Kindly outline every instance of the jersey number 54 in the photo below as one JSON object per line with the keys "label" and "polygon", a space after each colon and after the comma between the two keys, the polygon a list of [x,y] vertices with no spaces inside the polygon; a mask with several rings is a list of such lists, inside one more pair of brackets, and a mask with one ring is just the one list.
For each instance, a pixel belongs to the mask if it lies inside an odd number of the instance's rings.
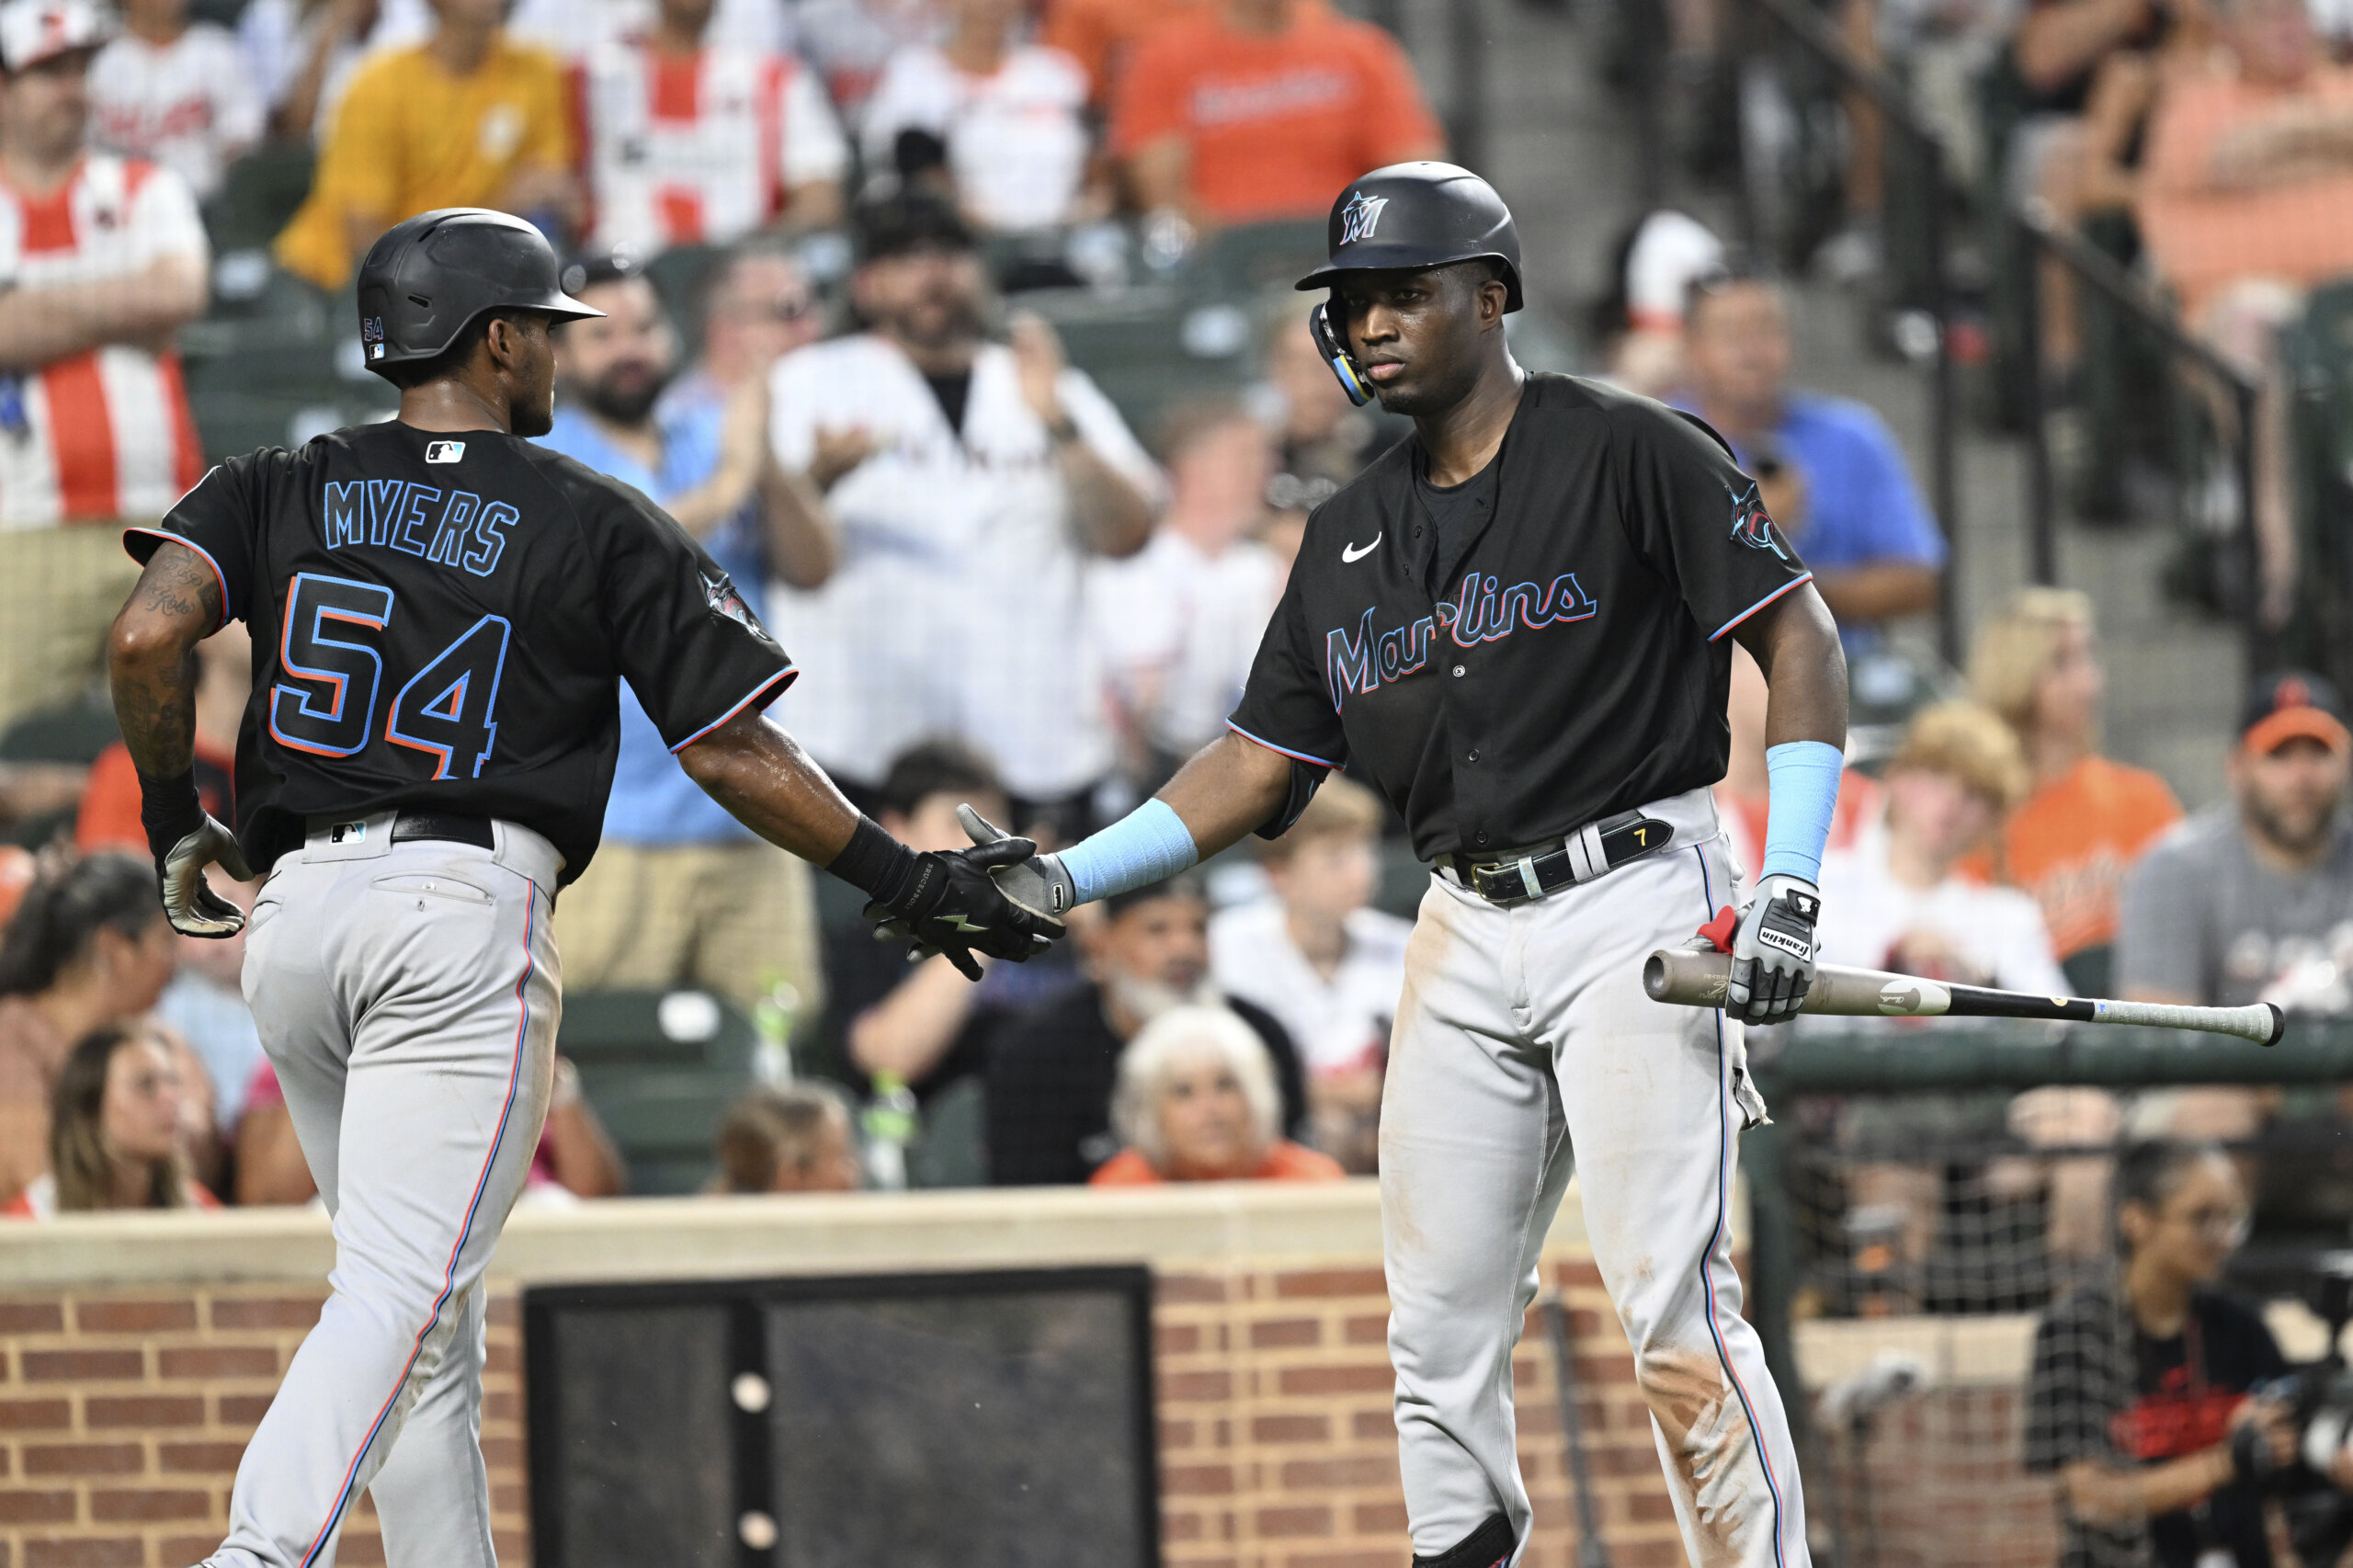
{"label": "jersey number 54", "polygon": [[[377,698],[388,676],[382,653],[396,605],[393,590],[379,584],[301,572],[289,583],[278,657],[283,676],[270,694],[268,726],[272,737],[287,747],[318,756],[350,756],[365,749],[372,737]],[[503,616],[484,615],[401,685],[385,717],[385,739],[435,759],[434,779],[478,776],[495,746],[497,690],[512,626]]]}

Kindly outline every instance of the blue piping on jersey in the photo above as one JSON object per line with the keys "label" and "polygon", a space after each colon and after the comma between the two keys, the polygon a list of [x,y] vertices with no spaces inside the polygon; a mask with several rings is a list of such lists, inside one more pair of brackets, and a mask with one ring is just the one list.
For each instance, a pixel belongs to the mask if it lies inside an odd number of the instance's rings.
{"label": "blue piping on jersey", "polygon": [[1227,727],[1235,733],[1267,749],[1295,760],[1327,768],[1337,768],[1340,764],[1284,747],[1250,733],[1230,720]]}
{"label": "blue piping on jersey", "polygon": [[1782,585],[1732,619],[1711,634],[1710,642],[1717,641],[1759,611],[1796,588],[1813,580],[1813,574],[1809,572]]}
{"label": "blue piping on jersey", "polygon": [[797,677],[797,667],[790,667],[763,682],[718,718],[669,748],[672,755],[676,755],[730,722],[742,711],[773,688],[779,689]]}

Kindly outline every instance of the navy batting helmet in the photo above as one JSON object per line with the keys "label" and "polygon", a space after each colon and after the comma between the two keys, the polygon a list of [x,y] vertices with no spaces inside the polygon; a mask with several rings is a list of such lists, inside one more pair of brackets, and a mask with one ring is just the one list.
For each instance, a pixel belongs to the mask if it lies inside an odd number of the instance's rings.
{"label": "navy batting helmet", "polygon": [[1340,273],[1358,270],[1421,269],[1484,257],[1500,261],[1508,292],[1507,312],[1523,308],[1518,235],[1509,210],[1491,184],[1462,167],[1440,162],[1424,161],[1391,165],[1361,176],[1346,188],[1333,207],[1328,222],[1329,261],[1296,284],[1301,290],[1332,287]]}
{"label": "navy batting helmet", "polygon": [[447,351],[472,322],[492,311],[528,309],[566,320],[604,314],[566,294],[557,256],[548,240],[529,223],[510,214],[480,208],[451,208],[425,212],[396,224],[375,242],[358,269],[357,290],[363,357],[368,367],[381,373],[392,365],[432,359]]}

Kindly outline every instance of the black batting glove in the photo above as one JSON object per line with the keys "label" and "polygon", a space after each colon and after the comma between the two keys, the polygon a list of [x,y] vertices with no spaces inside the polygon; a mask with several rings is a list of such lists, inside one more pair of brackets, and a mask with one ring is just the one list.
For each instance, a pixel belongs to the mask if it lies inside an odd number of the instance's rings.
{"label": "black batting glove", "polygon": [[850,842],[827,868],[873,895],[862,914],[878,924],[878,937],[905,935],[915,942],[915,957],[942,953],[972,981],[983,978],[975,953],[1022,962],[1050,946],[1049,926],[1006,899],[990,876],[995,868],[1023,863],[1036,852],[1033,841],[1016,837],[952,853],[916,852],[897,842],[870,820],[861,817]]}
{"label": "black batting glove", "polygon": [[191,770],[166,780],[140,774],[142,823],[157,870],[163,903],[172,927],[184,936],[217,939],[233,936],[245,926],[244,912],[211,890],[203,875],[207,865],[218,862],[237,881],[251,881],[252,875],[232,832],[203,811]]}
{"label": "black batting glove", "polygon": [[1814,884],[1791,875],[1766,877],[1739,919],[1731,942],[1732,961],[1725,1012],[1745,1024],[1767,1025],[1784,1022],[1800,1011],[1814,973],[1815,929],[1822,902]]}

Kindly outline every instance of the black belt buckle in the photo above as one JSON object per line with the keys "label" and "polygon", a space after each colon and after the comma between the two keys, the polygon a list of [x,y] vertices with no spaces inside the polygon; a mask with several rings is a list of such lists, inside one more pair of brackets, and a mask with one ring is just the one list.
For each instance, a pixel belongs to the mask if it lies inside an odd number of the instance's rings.
{"label": "black belt buckle", "polygon": [[454,842],[489,850],[495,849],[495,835],[488,819],[447,813],[404,811],[396,813],[390,839],[394,844],[422,840]]}
{"label": "black belt buckle", "polygon": [[[1460,869],[1465,871],[1472,890],[1488,902],[1503,906],[1529,902],[1571,885],[1574,880],[1565,849],[1555,849],[1539,854],[1518,857],[1508,861],[1467,863]],[[1535,888],[1529,887],[1529,875],[1534,875]]]}
{"label": "black belt buckle", "polygon": [[1599,825],[1599,837],[1605,867],[1611,869],[1666,847],[1673,840],[1674,829],[1670,824],[1645,816],[1638,811],[1628,811],[1603,821]]}

